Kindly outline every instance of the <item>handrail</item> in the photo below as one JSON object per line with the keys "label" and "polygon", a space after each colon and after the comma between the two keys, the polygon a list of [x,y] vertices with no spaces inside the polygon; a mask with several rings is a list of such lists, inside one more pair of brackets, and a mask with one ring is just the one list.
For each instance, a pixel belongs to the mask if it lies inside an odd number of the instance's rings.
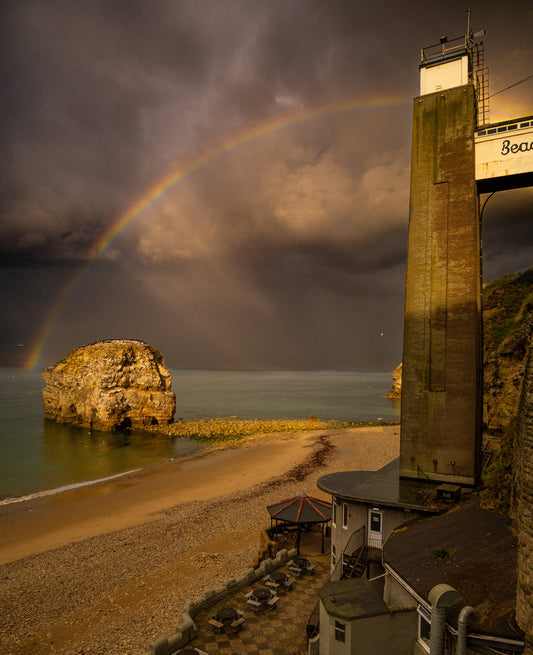
{"label": "handrail", "polygon": [[346,543],[343,550],[342,556],[347,554],[350,556],[361,546],[365,545],[366,526],[363,525],[352,533],[352,534]]}

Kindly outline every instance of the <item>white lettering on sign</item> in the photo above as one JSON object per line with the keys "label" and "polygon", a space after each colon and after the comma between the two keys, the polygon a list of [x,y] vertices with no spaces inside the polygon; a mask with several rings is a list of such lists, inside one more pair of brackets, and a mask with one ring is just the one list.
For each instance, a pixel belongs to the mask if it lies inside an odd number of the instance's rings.
{"label": "white lettering on sign", "polygon": [[502,144],[501,155],[515,154],[519,152],[524,152],[533,151],[533,141],[531,142],[511,143],[509,139],[505,139]]}

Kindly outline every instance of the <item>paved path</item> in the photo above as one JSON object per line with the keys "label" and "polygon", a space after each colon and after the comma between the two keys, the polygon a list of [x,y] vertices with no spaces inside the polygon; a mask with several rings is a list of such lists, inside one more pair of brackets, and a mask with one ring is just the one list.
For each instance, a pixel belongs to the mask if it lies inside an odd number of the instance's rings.
{"label": "paved path", "polygon": [[[211,655],[304,655],[307,651],[306,625],[309,617],[318,602],[318,590],[329,578],[329,555],[321,556],[305,556],[316,565],[313,575],[300,576],[295,582],[292,590],[279,593],[279,600],[276,609],[253,612],[247,604],[245,595],[250,589],[262,586],[260,582],[248,589],[243,590],[212,607],[208,611],[200,612],[195,618],[199,636],[187,647],[196,647]],[[223,606],[230,606],[242,611],[245,619],[242,630],[235,634],[215,634],[207,621]],[[287,567],[281,567],[281,571],[288,572]]]}

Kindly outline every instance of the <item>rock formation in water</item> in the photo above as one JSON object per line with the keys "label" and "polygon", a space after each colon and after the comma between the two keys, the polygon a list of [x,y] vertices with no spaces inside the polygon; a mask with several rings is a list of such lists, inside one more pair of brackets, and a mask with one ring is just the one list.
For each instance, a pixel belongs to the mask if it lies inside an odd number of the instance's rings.
{"label": "rock formation in water", "polygon": [[171,377],[169,371],[164,367],[161,353],[144,342],[133,340],[109,340],[78,348],[56,364],[43,370],[42,375],[46,383],[43,393],[45,418],[59,422],[108,431],[124,428],[141,428],[152,425],[169,423],[173,421],[176,403],[175,395],[171,390]]}
{"label": "rock formation in water", "polygon": [[393,385],[391,389],[387,393],[384,397],[396,399],[401,399],[402,379],[402,363],[400,363],[393,372],[392,376],[393,380]]}

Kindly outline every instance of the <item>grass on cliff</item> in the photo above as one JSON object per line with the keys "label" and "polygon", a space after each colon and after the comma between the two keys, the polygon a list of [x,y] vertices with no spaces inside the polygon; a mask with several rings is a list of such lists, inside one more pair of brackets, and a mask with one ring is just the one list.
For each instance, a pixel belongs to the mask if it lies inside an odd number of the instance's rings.
{"label": "grass on cliff", "polygon": [[[502,359],[511,357],[518,363],[526,357],[531,339],[531,333],[533,309],[533,267],[524,272],[507,275],[484,286],[483,293],[484,367],[493,371],[492,376],[484,380],[484,394],[491,393],[491,387],[499,384],[499,365]],[[495,454],[491,463],[483,472],[484,498],[487,503],[504,513],[509,513],[512,494],[513,474],[513,453],[518,426],[519,396],[519,388],[515,402],[514,417],[504,431],[501,438],[499,451]]]}
{"label": "grass on cliff", "polygon": [[524,272],[507,275],[486,285],[483,290],[484,336],[484,347],[485,353],[490,353],[499,349],[505,341],[510,339],[519,327],[523,317],[533,304],[533,267]]}
{"label": "grass on cliff", "polygon": [[267,420],[253,419],[243,420],[235,418],[218,418],[178,422],[165,425],[159,425],[148,428],[152,432],[163,433],[171,437],[188,437],[204,443],[209,446],[226,445],[240,441],[246,437],[257,434],[266,434],[286,432],[300,432],[317,430],[354,428],[358,427],[384,425],[384,423],[342,422],[334,421],[326,421],[313,417],[305,419],[281,419]]}

